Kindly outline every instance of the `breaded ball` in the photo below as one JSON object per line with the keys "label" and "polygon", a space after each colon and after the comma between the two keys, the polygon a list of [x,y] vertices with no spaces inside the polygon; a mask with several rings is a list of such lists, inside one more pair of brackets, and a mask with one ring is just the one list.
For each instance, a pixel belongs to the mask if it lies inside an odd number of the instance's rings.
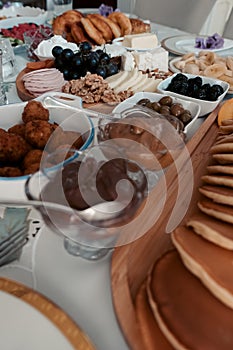
{"label": "breaded ball", "polygon": [[30,164],[24,171],[24,175],[27,175],[32,174],[36,172],[40,169],[40,163],[32,163],[34,164]]}
{"label": "breaded ball", "polygon": [[20,136],[16,134],[6,133],[1,135],[0,140],[0,161],[5,162],[15,163],[20,161],[26,154],[30,149],[30,147],[24,139]]}
{"label": "breaded ball", "polygon": [[7,133],[7,131],[5,129],[1,128],[0,129],[0,135],[3,134]]}
{"label": "breaded ball", "polygon": [[22,119],[24,123],[27,123],[28,121],[37,120],[37,119],[40,120],[48,121],[49,119],[49,110],[44,107],[41,102],[33,100],[30,100],[24,108],[22,115]]}
{"label": "breaded ball", "polygon": [[43,154],[43,150],[39,149],[32,149],[26,154],[22,162],[22,166],[24,169],[29,168],[32,164],[37,163],[39,163],[40,165],[41,158]]}
{"label": "breaded ball", "polygon": [[7,166],[3,167],[0,167],[0,176],[3,177],[15,177],[22,176],[23,174],[21,170],[17,167],[14,167]]}
{"label": "breaded ball", "polygon": [[39,149],[43,149],[48,141],[53,131],[53,128],[49,122],[42,120],[33,120],[35,121],[30,121],[26,123],[25,132],[25,137],[26,141],[34,147]]}
{"label": "breaded ball", "polygon": [[17,124],[13,126],[8,129],[8,132],[11,133],[17,134],[24,138],[25,134],[25,124]]}

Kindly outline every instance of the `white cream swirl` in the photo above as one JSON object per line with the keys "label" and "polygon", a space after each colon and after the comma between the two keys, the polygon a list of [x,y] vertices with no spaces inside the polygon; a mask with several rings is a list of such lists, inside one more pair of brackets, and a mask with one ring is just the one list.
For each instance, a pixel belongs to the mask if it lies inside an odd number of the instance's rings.
{"label": "white cream swirl", "polygon": [[34,51],[34,54],[41,60],[53,58],[52,51],[53,47],[60,45],[63,49],[68,48],[69,48],[74,51],[76,51],[79,49],[78,48],[77,44],[69,42],[60,35],[55,35],[49,39],[41,41],[38,46]]}

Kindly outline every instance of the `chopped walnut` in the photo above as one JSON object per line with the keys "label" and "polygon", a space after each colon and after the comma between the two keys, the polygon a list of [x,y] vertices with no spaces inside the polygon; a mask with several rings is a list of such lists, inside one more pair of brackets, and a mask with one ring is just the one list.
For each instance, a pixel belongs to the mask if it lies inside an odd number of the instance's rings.
{"label": "chopped walnut", "polygon": [[96,74],[87,73],[86,76],[76,80],[71,80],[66,83],[63,87],[63,92],[68,93],[75,95],[80,96],[85,103],[96,103],[103,102],[105,103],[120,102],[131,96],[133,92],[129,90],[120,92],[121,93],[115,93],[114,91],[102,77]]}

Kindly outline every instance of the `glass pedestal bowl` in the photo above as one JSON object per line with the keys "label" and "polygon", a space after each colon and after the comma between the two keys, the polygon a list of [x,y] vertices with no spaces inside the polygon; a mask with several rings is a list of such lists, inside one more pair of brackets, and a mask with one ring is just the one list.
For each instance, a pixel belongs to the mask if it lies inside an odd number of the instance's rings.
{"label": "glass pedestal bowl", "polygon": [[[136,162],[125,159],[117,148],[111,148],[111,152],[106,152],[105,146],[101,147],[98,145],[81,152],[69,150],[66,151],[74,154],[68,161],[64,161],[62,166],[54,166],[49,168],[57,156],[61,159],[61,154],[56,152],[42,159],[41,170],[30,177],[27,181],[25,187],[25,192],[29,200],[41,201],[41,205],[36,205],[46,224],[53,231],[64,237],[64,247],[70,254],[90,260],[97,260],[105,256],[117,243],[122,227],[134,219],[148,192],[146,176]],[[84,215],[91,210],[91,215]],[[64,149],[62,156],[66,157]]]}

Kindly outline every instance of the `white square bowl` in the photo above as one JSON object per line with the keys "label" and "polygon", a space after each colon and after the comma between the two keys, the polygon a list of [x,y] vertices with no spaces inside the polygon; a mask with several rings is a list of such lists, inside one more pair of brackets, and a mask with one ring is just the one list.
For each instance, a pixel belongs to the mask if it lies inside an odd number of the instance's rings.
{"label": "white square bowl", "polygon": [[[124,111],[126,109],[131,107],[139,102],[140,100],[145,98],[150,100],[152,102],[158,102],[165,94],[158,93],[148,92],[138,92],[129,98],[125,100],[118,105],[117,105],[113,111],[113,113],[120,113]],[[185,109],[189,110],[192,116],[192,120],[186,125],[184,129],[184,133],[187,133],[195,122],[198,117],[200,113],[200,109],[201,109],[199,104],[194,102],[185,100],[180,97],[172,97],[174,103],[181,103],[184,108]]]}
{"label": "white square bowl", "polygon": [[[202,80],[203,84],[209,83],[211,86],[215,84],[221,85],[224,91],[221,95],[220,95],[216,101],[208,101],[190,97],[166,90],[168,86],[172,80],[177,74],[182,74],[180,73],[175,73],[175,74],[165,79],[158,84],[157,89],[160,93],[168,95],[174,97],[178,98],[198,104],[200,107],[200,114],[198,115],[202,116],[206,115],[212,112],[224,98],[228,91],[230,86],[229,84],[223,81],[216,79],[203,76],[199,76]],[[197,75],[188,74],[186,73],[181,73],[184,75],[188,77],[189,79],[197,77]]]}

